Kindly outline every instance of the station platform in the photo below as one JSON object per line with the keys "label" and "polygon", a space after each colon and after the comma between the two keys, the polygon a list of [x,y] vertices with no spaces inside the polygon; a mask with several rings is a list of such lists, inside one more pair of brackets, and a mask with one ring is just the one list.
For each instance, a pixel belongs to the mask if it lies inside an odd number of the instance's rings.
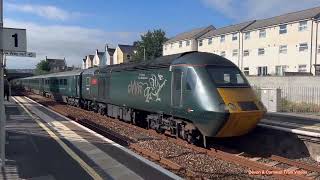
{"label": "station platform", "polygon": [[320,138],[320,116],[308,114],[288,113],[267,113],[258,125],[260,126],[272,128],[285,131],[291,132],[297,134],[314,137],[319,138]]}
{"label": "station platform", "polygon": [[136,154],[130,150],[80,125],[61,115],[56,113],[45,107],[23,96],[16,96],[11,98],[10,102],[5,101],[5,105],[7,121],[6,128],[7,132],[6,139],[6,165],[4,169],[0,171],[0,179],[31,179],[35,180],[46,179],[52,180],[59,179],[127,179],[181,179],[180,177],[158,165]]}

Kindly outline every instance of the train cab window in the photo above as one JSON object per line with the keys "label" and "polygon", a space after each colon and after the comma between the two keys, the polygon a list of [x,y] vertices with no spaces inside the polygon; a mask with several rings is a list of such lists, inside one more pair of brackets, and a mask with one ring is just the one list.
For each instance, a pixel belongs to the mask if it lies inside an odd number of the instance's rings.
{"label": "train cab window", "polygon": [[182,71],[179,69],[175,69],[174,72],[174,84],[175,88],[173,89],[177,90],[181,90],[181,77]]}
{"label": "train cab window", "polygon": [[197,79],[196,75],[193,69],[189,68],[188,68],[187,72],[186,81],[186,90],[192,90],[194,89],[196,85]]}
{"label": "train cab window", "polygon": [[247,81],[243,75],[241,74],[240,70],[235,67],[225,67],[211,66],[207,66],[208,73],[209,73],[211,78],[218,88],[219,87],[248,87],[249,85]]}

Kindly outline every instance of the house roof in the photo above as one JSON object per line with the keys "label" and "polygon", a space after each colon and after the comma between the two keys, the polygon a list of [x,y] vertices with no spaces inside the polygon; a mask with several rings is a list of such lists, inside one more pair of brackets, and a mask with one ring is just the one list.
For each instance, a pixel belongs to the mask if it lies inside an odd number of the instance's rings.
{"label": "house roof", "polygon": [[205,38],[211,37],[219,35],[226,34],[234,32],[237,32],[242,30],[247,27],[251,24],[255,22],[256,21],[249,21],[245,22],[237,24],[224,27],[216,29],[213,29],[206,33],[201,36],[200,39]]}
{"label": "house roof", "polygon": [[289,13],[261,20],[257,20],[257,21],[246,28],[245,27],[245,31],[250,30],[266,27],[278,24],[283,24],[296,21],[313,18],[318,18],[320,13],[320,7],[316,7],[314,8],[308,9],[300,11]]}
{"label": "house roof", "polygon": [[65,59],[50,59],[46,58],[46,60],[49,64],[50,67],[54,66],[58,67],[56,66],[66,66]]}
{"label": "house roof", "polygon": [[110,56],[114,56],[113,55],[115,51],[115,49],[113,48],[107,48],[107,51]]}
{"label": "house roof", "polygon": [[123,53],[129,54],[133,54],[136,49],[136,47],[132,45],[123,45],[119,44],[118,46],[121,50]]}
{"label": "house roof", "polygon": [[190,31],[181,33],[172,38],[165,42],[165,44],[178,41],[180,40],[195,39],[196,39],[209,31],[213,29],[215,29],[215,27],[211,25],[210,26],[199,28],[194,29]]}
{"label": "house roof", "polygon": [[94,59],[94,55],[88,55],[87,58],[90,58],[88,59],[92,60]]}

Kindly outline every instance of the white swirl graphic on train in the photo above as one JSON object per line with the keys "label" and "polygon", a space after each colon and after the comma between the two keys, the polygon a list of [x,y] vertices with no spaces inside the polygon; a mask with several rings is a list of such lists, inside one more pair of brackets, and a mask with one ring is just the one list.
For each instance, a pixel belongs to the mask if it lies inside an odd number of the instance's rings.
{"label": "white swirl graphic on train", "polygon": [[165,79],[163,75],[157,74],[151,74],[151,77],[147,78],[145,74],[139,74],[138,80],[134,80],[129,83],[128,88],[128,93],[134,96],[139,96],[143,95],[145,98],[145,102],[149,103],[150,102],[152,101],[159,102],[161,101],[160,95],[161,91],[165,85],[167,80],[168,79]]}

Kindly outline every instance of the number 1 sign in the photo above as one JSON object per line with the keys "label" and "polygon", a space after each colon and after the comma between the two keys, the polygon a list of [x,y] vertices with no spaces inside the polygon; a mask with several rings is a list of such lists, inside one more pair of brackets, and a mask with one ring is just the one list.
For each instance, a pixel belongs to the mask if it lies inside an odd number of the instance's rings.
{"label": "number 1 sign", "polygon": [[6,28],[2,28],[4,29],[0,29],[0,31],[2,34],[0,37],[2,37],[2,39],[1,41],[3,42],[2,47],[0,47],[1,50],[14,52],[18,51],[21,52],[25,52],[27,49],[26,34],[26,30],[24,29]]}

